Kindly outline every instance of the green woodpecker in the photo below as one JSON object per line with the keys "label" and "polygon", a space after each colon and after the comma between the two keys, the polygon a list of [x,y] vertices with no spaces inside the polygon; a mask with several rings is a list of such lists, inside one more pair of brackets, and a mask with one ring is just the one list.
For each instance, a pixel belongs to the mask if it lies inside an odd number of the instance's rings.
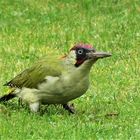
{"label": "green woodpecker", "polygon": [[91,45],[85,44],[78,44],[71,48],[69,53],[65,56],[60,58],[50,57],[47,58],[39,61],[31,67],[25,70],[10,81],[5,84],[5,86],[9,86],[10,89],[12,89],[10,93],[1,97],[0,102],[7,101],[15,97],[18,97],[23,101],[29,104],[29,107],[32,112],[38,112],[40,104],[59,104],[63,105],[64,109],[68,110],[69,112],[74,113],[74,110],[72,106],[68,105],[68,102],[79,97],[84,94],[87,90],[89,86],[89,76],[90,70],[92,66],[98,59],[107,57],[111,56],[111,54],[106,52],[99,52],[94,49]]}

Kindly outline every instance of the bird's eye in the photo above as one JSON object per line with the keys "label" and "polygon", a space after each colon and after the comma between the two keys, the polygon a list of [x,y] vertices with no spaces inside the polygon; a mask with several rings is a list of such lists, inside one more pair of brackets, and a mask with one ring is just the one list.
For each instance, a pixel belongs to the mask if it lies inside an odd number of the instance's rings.
{"label": "bird's eye", "polygon": [[82,54],[83,53],[83,49],[79,49],[81,50],[78,50],[78,54]]}

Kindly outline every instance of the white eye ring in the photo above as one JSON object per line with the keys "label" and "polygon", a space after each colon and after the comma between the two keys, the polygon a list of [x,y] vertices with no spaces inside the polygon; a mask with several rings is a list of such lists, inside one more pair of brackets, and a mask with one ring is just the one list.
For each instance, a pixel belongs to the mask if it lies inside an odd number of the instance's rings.
{"label": "white eye ring", "polygon": [[78,50],[78,54],[82,54],[83,53],[83,49],[79,49],[81,50]]}

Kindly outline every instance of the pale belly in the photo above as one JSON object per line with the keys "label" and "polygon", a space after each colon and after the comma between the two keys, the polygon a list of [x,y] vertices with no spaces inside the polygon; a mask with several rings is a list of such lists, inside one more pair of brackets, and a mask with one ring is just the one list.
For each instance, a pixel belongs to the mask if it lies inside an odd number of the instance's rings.
{"label": "pale belly", "polygon": [[53,77],[53,79],[52,80],[50,76],[47,80],[47,82],[40,85],[38,89],[31,89],[25,88],[20,92],[19,97],[23,99],[24,101],[29,103],[34,102],[39,102],[43,104],[64,104],[68,102],[81,96],[87,91],[89,83],[88,77],[81,78],[80,80],[76,79],[73,82],[73,78],[69,79],[65,79],[63,80],[56,78],[58,77]]}
{"label": "pale belly", "polygon": [[64,104],[68,102],[81,96],[87,91],[89,83],[87,78],[84,78],[79,81],[77,82],[68,82],[64,81],[66,82],[61,82],[54,84],[50,85],[43,89],[41,89],[40,93],[39,97],[40,95],[40,102],[42,102],[42,104]]}

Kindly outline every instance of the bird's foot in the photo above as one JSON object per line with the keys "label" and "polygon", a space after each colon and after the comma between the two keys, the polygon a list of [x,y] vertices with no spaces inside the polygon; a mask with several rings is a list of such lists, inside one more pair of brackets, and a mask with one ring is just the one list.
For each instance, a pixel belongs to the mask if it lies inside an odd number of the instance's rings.
{"label": "bird's foot", "polygon": [[19,107],[23,107],[24,106],[23,102],[21,98],[20,99],[19,97],[18,102]]}
{"label": "bird's foot", "polygon": [[75,113],[74,104],[69,104],[71,105],[67,104],[63,104],[63,108],[66,110],[67,110],[72,114],[74,114]]}

